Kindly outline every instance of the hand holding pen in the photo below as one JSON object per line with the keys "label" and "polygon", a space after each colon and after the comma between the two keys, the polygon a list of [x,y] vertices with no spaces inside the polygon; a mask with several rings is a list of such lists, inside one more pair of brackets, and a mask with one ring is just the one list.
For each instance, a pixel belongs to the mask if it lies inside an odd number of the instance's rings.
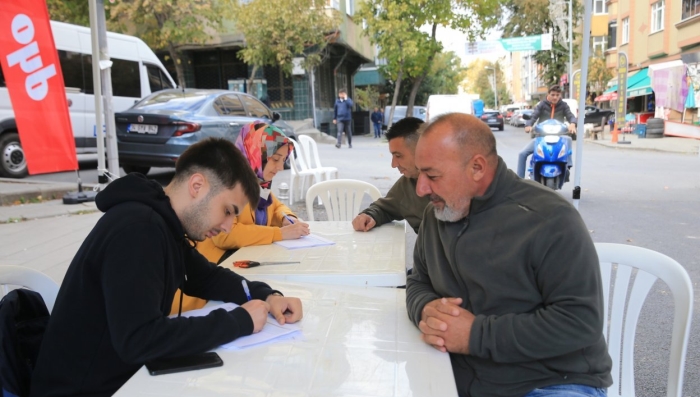
{"label": "hand holding pen", "polygon": [[270,306],[267,302],[257,299],[253,300],[246,280],[242,280],[242,286],[248,301],[240,306],[249,313],[254,325],[253,334],[261,331],[266,323],[268,314],[270,310]]}
{"label": "hand holding pen", "polygon": [[310,234],[310,229],[308,224],[298,219],[294,219],[288,215],[284,215],[283,223],[283,227],[280,228],[282,235],[282,240],[297,239],[303,237]]}

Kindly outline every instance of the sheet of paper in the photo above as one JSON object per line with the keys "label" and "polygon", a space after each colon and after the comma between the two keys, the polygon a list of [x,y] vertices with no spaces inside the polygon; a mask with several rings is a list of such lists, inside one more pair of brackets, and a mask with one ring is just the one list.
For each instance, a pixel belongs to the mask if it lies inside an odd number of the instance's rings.
{"label": "sheet of paper", "polygon": [[[238,338],[231,342],[218,347],[227,350],[236,350],[256,345],[295,337],[300,333],[301,327],[297,324],[288,324],[280,325],[272,316],[268,316],[267,323],[260,332],[246,336]],[[214,310],[223,309],[230,311],[240,306],[233,303],[224,303],[217,305],[207,306],[201,309],[188,311],[181,314],[182,317],[190,317],[205,316]],[[169,316],[171,318],[177,317],[176,314]]]}
{"label": "sheet of paper", "polygon": [[288,249],[293,249],[308,248],[313,247],[334,245],[336,243],[334,241],[312,234],[308,235],[298,239],[288,240],[283,240],[273,243],[282,246]]}

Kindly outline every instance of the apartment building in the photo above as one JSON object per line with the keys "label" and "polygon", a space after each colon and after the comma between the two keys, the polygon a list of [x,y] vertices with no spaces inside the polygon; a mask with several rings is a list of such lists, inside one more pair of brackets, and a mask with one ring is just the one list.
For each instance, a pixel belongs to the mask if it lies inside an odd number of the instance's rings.
{"label": "apartment building", "polygon": [[[607,11],[608,21],[608,35],[606,39],[593,40],[594,45],[605,46],[606,65],[617,74],[618,53],[623,52],[628,56],[627,108],[629,113],[653,113],[653,117],[666,118],[666,133],[679,131],[678,135],[700,137],[697,106],[699,102],[700,80],[697,72],[700,61],[700,0],[652,0],[648,1],[628,0],[609,0],[602,6],[602,0],[594,0],[595,8],[600,7],[601,14]],[[603,100],[613,99],[617,90],[616,76],[609,84]],[[689,126],[698,125],[697,131]]]}

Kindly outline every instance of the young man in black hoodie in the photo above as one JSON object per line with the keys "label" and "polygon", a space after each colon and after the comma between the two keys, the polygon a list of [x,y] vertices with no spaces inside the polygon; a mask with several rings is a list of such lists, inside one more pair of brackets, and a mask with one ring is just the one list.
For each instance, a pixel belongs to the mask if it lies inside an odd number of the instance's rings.
{"label": "young man in black hoodie", "polygon": [[[229,270],[210,263],[194,249],[196,242],[230,229],[234,217],[247,203],[259,198],[259,184],[247,161],[231,142],[221,139],[209,139],[193,145],[179,157],[173,181],[165,188],[139,174],[130,174],[111,183],[96,199],[97,207],[105,213],[83,243],[68,269],[55,304],[32,379],[31,396],[111,396],[145,363],[155,359],[200,353],[262,329],[269,311],[281,323],[298,321],[302,316],[301,302],[296,298],[286,298],[262,282],[248,282],[253,300],[248,302],[241,283],[245,279]],[[173,297],[178,287],[188,294],[206,299],[237,303],[242,306],[232,311],[216,310],[204,317],[168,319]]]}

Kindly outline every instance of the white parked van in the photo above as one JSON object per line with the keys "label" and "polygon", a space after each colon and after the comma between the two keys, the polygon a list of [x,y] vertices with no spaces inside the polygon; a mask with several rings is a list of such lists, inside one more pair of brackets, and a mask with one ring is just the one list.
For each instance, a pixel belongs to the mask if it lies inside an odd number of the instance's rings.
{"label": "white parked van", "polygon": [[[96,134],[94,96],[92,70],[91,32],[89,28],[59,22],[51,21],[51,26],[62,70],[77,153],[96,153]],[[141,39],[131,36],[107,32],[109,56],[113,64],[111,70],[113,97],[113,108],[115,112],[126,110],[141,98],[155,91],[175,87],[175,83],[153,51]],[[27,175],[26,162],[19,138],[11,102],[2,71],[0,69],[0,176],[5,177],[21,178]]]}
{"label": "white parked van", "polygon": [[473,114],[473,108],[472,104],[474,99],[479,99],[479,94],[460,94],[456,95],[430,95],[426,107],[426,123],[442,114],[456,112],[468,114]]}

